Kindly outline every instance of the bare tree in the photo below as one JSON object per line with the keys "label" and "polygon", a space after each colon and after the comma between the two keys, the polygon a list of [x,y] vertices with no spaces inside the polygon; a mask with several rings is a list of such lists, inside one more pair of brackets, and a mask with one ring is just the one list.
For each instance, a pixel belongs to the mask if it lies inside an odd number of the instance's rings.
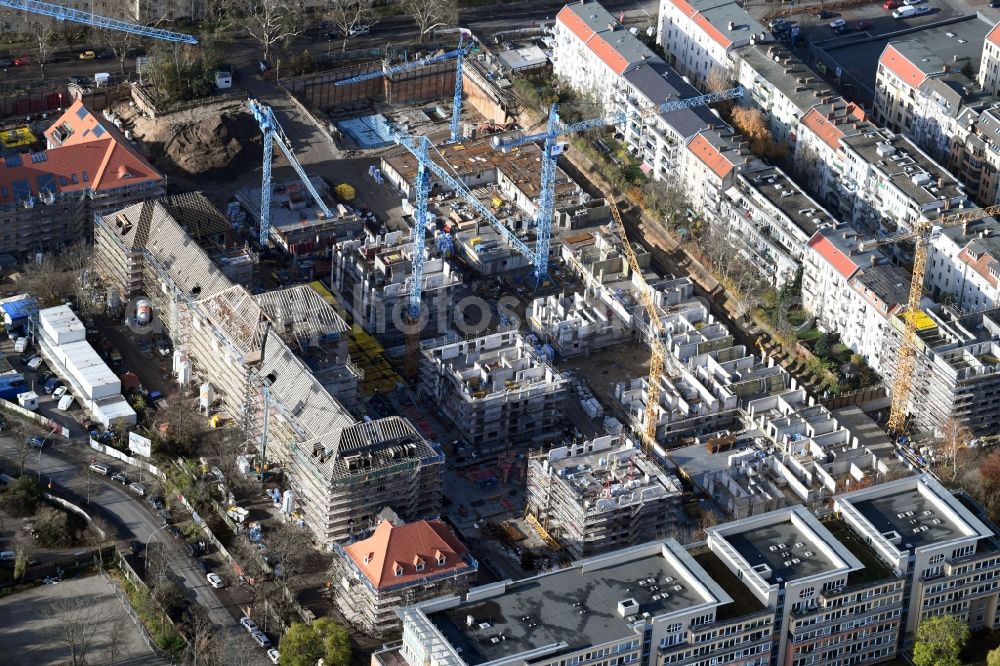
{"label": "bare tree", "polygon": [[331,0],[327,13],[330,20],[337,29],[342,39],[342,51],[346,49],[347,42],[352,30],[363,25],[371,25],[375,16],[374,11],[374,0]]}
{"label": "bare tree", "polygon": [[60,304],[65,296],[73,292],[73,279],[71,275],[61,270],[55,257],[47,253],[37,262],[28,262],[24,264],[21,273],[21,282],[25,291],[35,296],[43,307],[53,306]]}
{"label": "bare tree", "polygon": [[944,425],[941,438],[938,440],[936,448],[941,458],[942,464],[951,470],[951,479],[954,480],[958,475],[958,461],[963,451],[968,448],[972,435],[971,430],[955,418],[949,418]]}
{"label": "bare tree", "polygon": [[270,530],[267,536],[268,551],[271,559],[271,563],[281,575],[282,580],[289,588],[293,588],[301,575],[306,572],[309,559],[313,552],[310,534],[307,530],[295,527],[287,523],[281,523]]}
{"label": "bare tree", "polygon": [[96,634],[108,618],[107,610],[95,606],[88,598],[76,597],[59,599],[51,603],[44,613],[51,620],[55,630],[54,639],[70,652],[70,666],[82,666],[87,663],[87,654],[91,647]]}
{"label": "bare tree", "polygon": [[224,662],[219,658],[222,656],[217,649],[216,642],[212,640],[216,632],[216,626],[212,621],[207,610],[203,606],[195,604],[186,611],[184,624],[185,632],[189,640],[186,647],[185,662],[195,666],[213,666]]}
{"label": "bare tree", "polygon": [[34,539],[26,530],[22,529],[17,531],[13,538],[12,545],[15,555],[14,578],[17,579],[22,578],[26,572],[30,562],[37,549]]}
{"label": "bare tree", "polygon": [[238,10],[243,20],[243,24],[248,34],[262,46],[264,60],[269,59],[273,47],[278,44],[289,42],[303,31],[304,24],[302,6],[300,0],[238,0]]}
{"label": "bare tree", "polygon": [[458,9],[454,0],[402,0],[400,4],[406,14],[410,16],[416,24],[420,33],[419,40],[423,41],[425,33],[438,24],[447,25],[456,23],[458,16]]}
{"label": "bare tree", "polygon": [[56,40],[58,33],[52,20],[48,19],[40,19],[31,22],[30,26],[33,31],[34,43],[37,48],[37,62],[39,66],[41,79],[45,81],[46,75],[45,67],[49,62],[55,50]]}
{"label": "bare tree", "polygon": [[705,80],[705,87],[708,92],[720,92],[731,87],[732,81],[730,73],[725,69],[718,67],[712,67],[708,73]]}
{"label": "bare tree", "polygon": [[30,454],[39,450],[30,443],[30,438],[43,435],[43,431],[35,426],[19,419],[13,417],[8,421],[10,424],[10,431],[14,438],[15,450],[19,467],[19,476],[24,474],[27,459]]}
{"label": "bare tree", "polygon": [[216,464],[225,477],[228,485],[232,488],[236,487],[240,478],[239,473],[238,459],[244,449],[245,438],[241,429],[227,427],[213,431],[203,437],[202,442],[207,444],[207,452],[214,459]]}
{"label": "bare tree", "polygon": [[[169,2],[156,3],[157,7],[162,7],[164,13],[153,16],[153,3],[149,0],[110,0],[110,5],[107,11],[127,22],[143,25],[154,25],[161,22],[165,18]],[[121,73],[125,75],[126,69],[125,63],[128,53],[140,43],[140,37],[134,34],[108,28],[97,29],[102,43],[113,52],[120,65]]]}
{"label": "bare tree", "polygon": [[108,641],[107,654],[107,662],[108,666],[114,666],[122,655],[123,647],[123,643],[127,636],[126,632],[128,620],[124,613],[117,612],[106,631],[105,635]]}

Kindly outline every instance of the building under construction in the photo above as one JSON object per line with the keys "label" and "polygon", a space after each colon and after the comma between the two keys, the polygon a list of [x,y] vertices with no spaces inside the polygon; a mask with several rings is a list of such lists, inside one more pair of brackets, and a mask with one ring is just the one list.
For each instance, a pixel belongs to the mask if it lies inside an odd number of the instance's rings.
{"label": "building under construction", "polygon": [[561,431],[566,395],[566,380],[528,342],[518,331],[510,330],[423,349],[420,365],[419,392],[432,404],[436,404],[461,432],[465,440],[479,453],[491,453],[533,442],[539,442]]}
{"label": "building under construction", "polygon": [[[343,241],[334,247],[331,283],[341,302],[350,310],[354,321],[370,334],[379,336],[386,344],[402,343],[404,335],[403,323],[406,319],[413,266],[413,246],[409,234],[399,231],[390,232],[378,231],[365,227],[362,238]],[[424,264],[422,295],[421,301],[428,312],[431,328],[443,321],[445,330],[452,320],[454,288],[462,282],[460,276],[443,256],[447,249],[438,249],[433,241],[428,241]]]}
{"label": "building under construction", "polygon": [[526,503],[528,513],[576,559],[661,538],[676,524],[683,490],[678,478],[667,474],[644,454],[633,442],[609,435],[586,442],[557,447],[531,457],[528,465]]}
{"label": "building under construction", "polygon": [[[1000,408],[994,397],[1000,381],[1000,311],[995,309],[962,316],[955,315],[948,307],[920,310],[914,317],[917,326],[916,363],[912,374],[908,411],[913,424],[922,430],[943,432],[950,418],[976,435],[995,434],[1000,428]],[[882,340],[882,368],[886,385],[894,385],[905,330],[904,315],[898,315],[889,319]]]}
{"label": "building under construction", "polygon": [[210,409],[224,412],[245,428],[248,454],[283,467],[288,487],[295,495],[295,510],[323,546],[350,535],[351,525],[367,520],[387,505],[407,519],[418,519],[438,512],[442,456],[423,440],[405,420],[395,417],[360,424],[344,405],[355,399],[358,375],[343,349],[346,326],[332,306],[304,284],[268,294],[253,295],[241,286],[233,284],[198,244],[193,241],[160,201],[152,201],[132,206],[96,222],[103,230],[98,236],[97,270],[123,294],[145,294],[174,345],[174,374],[182,388],[201,385]]}

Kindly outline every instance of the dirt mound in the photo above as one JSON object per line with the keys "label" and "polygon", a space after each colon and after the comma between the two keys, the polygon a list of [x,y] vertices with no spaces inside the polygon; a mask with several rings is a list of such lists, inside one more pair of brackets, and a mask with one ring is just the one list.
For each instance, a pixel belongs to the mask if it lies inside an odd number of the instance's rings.
{"label": "dirt mound", "polygon": [[171,136],[164,138],[163,153],[175,169],[191,176],[223,177],[245,171],[251,165],[258,164],[262,158],[262,140],[259,126],[249,112],[232,110],[236,112],[218,114],[191,120],[183,123],[172,123]]}

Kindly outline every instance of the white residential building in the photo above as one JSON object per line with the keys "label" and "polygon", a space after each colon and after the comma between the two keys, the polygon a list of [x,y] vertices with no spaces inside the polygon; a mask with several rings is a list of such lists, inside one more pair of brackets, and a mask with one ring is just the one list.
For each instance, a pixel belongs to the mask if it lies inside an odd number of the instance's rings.
{"label": "white residential building", "polygon": [[798,180],[823,201],[831,205],[835,210],[842,211],[840,201],[851,202],[856,190],[847,191],[842,185],[840,180],[846,159],[842,139],[847,136],[876,129],[865,118],[864,111],[857,105],[840,100],[828,105],[818,105],[808,110],[799,121],[794,156],[795,169]]}
{"label": "white residential building", "polygon": [[[700,92],[627,30],[597,2],[566,4],[556,17],[553,59],[555,74],[579,92],[592,97],[601,104],[603,112],[636,114],[671,101],[699,96]],[[641,160],[643,171],[655,179],[667,178],[676,171],[679,150],[696,132],[724,123],[705,106],[650,115],[642,122],[631,121],[617,128],[631,153]]]}
{"label": "white residential building", "polygon": [[703,130],[688,141],[680,156],[678,176],[682,187],[693,209],[705,215],[716,216],[721,208],[724,192],[734,185],[737,172],[751,169],[755,158],[749,153],[749,145],[729,128]]}
{"label": "white residential building", "polygon": [[891,265],[877,249],[860,250],[858,233],[846,225],[819,230],[810,240],[803,265],[802,290],[802,304],[805,309],[817,318],[817,322],[822,329],[840,334],[841,342],[863,357],[872,368],[879,371],[883,338],[890,317],[906,304],[910,281],[910,275],[897,266]]}
{"label": "white residential building", "polygon": [[703,86],[712,70],[719,70],[725,74],[734,68],[731,59],[732,50],[751,44],[751,40],[763,39],[766,29],[733,0],[661,0],[657,41],[666,50],[670,64],[697,84]]}
{"label": "white residential building", "polygon": [[960,310],[970,311],[994,308],[1000,305],[1000,225],[994,217],[987,217],[958,226],[942,229],[930,244],[925,280],[935,300],[947,298]]}
{"label": "white residential building", "polygon": [[819,229],[835,225],[837,221],[821,206],[806,194],[780,168],[762,165],[758,169],[737,173],[733,186],[726,190],[721,215],[728,225],[731,236],[748,254],[749,259],[772,285],[778,288],[795,279],[810,239]]}

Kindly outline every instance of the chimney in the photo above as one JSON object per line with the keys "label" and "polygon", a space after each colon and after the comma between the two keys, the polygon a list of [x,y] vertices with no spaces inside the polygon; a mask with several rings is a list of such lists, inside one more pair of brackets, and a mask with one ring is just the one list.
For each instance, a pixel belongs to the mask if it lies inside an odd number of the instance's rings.
{"label": "chimney", "polygon": [[728,24],[728,29],[729,31],[733,31],[735,27],[735,23],[733,21],[729,21]]}
{"label": "chimney", "polygon": [[870,257],[870,265],[874,268],[877,264],[877,255],[873,253]]}

